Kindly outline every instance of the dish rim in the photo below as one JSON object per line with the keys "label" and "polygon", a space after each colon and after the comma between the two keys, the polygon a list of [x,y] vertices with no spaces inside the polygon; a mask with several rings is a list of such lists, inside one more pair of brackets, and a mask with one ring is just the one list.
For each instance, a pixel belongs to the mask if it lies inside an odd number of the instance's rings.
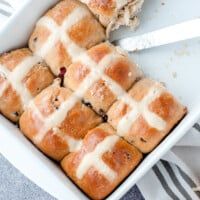
{"label": "dish rim", "polygon": [[[198,105],[188,112],[188,113],[185,117],[169,135],[151,152],[133,172],[122,182],[114,192],[109,195],[107,199],[110,200],[120,199],[138,180],[144,176],[159,159],[167,153],[167,151],[171,149],[187,132],[200,117],[200,103]],[[23,11],[34,1],[28,0],[12,15],[2,27],[0,31],[0,35],[7,31],[14,24],[17,17],[23,13]],[[0,146],[1,153],[16,167],[26,176],[27,171],[25,174],[22,169],[21,171],[19,166],[16,166],[16,162],[12,162],[12,158],[9,156],[7,157],[6,154],[5,150],[2,151]],[[63,199],[58,197],[58,196],[54,194],[45,187],[43,187],[36,181],[28,176],[29,179],[56,198]],[[78,200],[79,198],[74,191],[70,190],[66,188],[67,191],[71,193],[72,197],[76,197],[76,195]],[[9,127],[6,125],[0,125],[0,130],[6,129],[6,130],[10,132]],[[38,151],[36,147],[32,147],[34,148]],[[71,182],[72,186],[73,185],[75,184]],[[150,159],[153,157],[155,159]],[[47,0],[44,4],[46,4]],[[68,179],[68,177],[65,178]],[[86,198],[88,198],[87,195]],[[199,101],[200,102],[200,98]]]}

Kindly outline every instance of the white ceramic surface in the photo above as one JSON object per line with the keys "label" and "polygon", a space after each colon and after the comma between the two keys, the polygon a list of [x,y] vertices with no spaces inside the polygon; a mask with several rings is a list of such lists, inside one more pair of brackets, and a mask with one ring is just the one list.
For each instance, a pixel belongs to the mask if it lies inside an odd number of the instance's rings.
{"label": "white ceramic surface", "polygon": [[[185,118],[163,142],[150,154],[146,158],[134,172],[107,198],[110,200],[117,200],[127,192],[161,157],[188,131],[193,124],[200,116],[200,48],[200,39],[193,40],[147,50],[130,55],[132,59],[136,61],[142,68],[146,74],[165,83],[168,88],[188,107],[189,113]],[[58,199],[63,199],[83,200],[88,198],[63,174],[60,168],[42,154],[26,139],[22,135],[17,128],[0,115],[0,152],[18,169],[27,177],[49,193]],[[141,15],[141,27],[134,33],[127,29],[121,29],[113,34],[112,39],[124,37],[133,34],[137,35],[149,31],[196,17],[200,16],[200,1],[198,0],[168,0],[146,0],[143,11]],[[26,4],[17,12],[12,16],[0,32],[0,53],[26,44],[29,35],[33,27],[35,22],[44,11],[57,1],[55,0],[28,0]]]}

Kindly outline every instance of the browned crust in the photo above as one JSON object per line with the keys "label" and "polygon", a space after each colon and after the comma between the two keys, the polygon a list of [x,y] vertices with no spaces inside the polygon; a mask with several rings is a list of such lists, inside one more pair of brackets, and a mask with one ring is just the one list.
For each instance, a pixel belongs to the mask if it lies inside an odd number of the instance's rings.
{"label": "browned crust", "polygon": [[[33,95],[31,96],[35,96],[39,93],[45,88],[52,83],[52,82],[54,78],[52,74],[47,66],[44,62],[40,62],[40,63],[35,64],[32,68],[27,74],[23,81],[22,82],[30,92]],[[9,87],[5,90],[0,98],[0,112],[6,116],[9,119],[14,122],[18,122],[19,118],[22,114],[24,105],[23,104],[21,100],[21,98],[12,87],[10,83],[9,82]],[[33,56],[30,50],[26,48],[22,48],[24,49],[20,49],[14,50],[8,53],[3,54],[0,58],[0,64],[4,66],[10,71],[14,70],[16,66],[29,56]],[[0,89],[3,88],[3,85],[6,84],[7,80],[4,74],[0,74]]]}
{"label": "browned crust", "polygon": [[94,13],[99,13],[97,14],[105,16],[109,17],[112,17],[115,12],[116,8],[116,4],[114,0],[90,0],[89,4],[88,5],[90,8]]}
{"label": "browned crust", "polygon": [[61,68],[66,68],[72,63],[72,59],[69,54],[65,47],[64,46],[59,40],[55,45],[47,54],[44,59],[46,62],[50,67],[52,71],[56,76],[59,75]]}
{"label": "browned crust", "polygon": [[[87,131],[93,128],[100,123],[101,123],[101,119],[90,109],[84,105],[79,102],[77,102],[73,108],[67,113],[67,115],[61,124],[48,131],[43,139],[40,143],[35,145],[40,148],[43,152],[52,158],[59,161],[66,155],[70,152],[66,140],[64,140],[65,135],[66,135],[78,140],[82,139],[86,135]],[[44,125],[46,117],[47,117],[54,113],[61,105],[65,101],[69,98],[72,94],[70,90],[65,88],[61,88],[56,82],[53,85],[44,90],[36,97],[34,101],[36,106],[42,114],[43,118],[44,119],[40,119],[34,111],[29,108],[24,112],[20,119],[20,127],[22,131],[28,138],[34,142],[34,137],[37,135]],[[62,133],[58,134],[57,130]]]}
{"label": "browned crust", "polygon": [[50,71],[46,63],[42,62],[37,64],[36,64],[29,72],[26,77],[25,77],[23,81],[25,84],[28,90],[31,92],[32,96],[36,96],[38,94],[45,88],[49,86],[53,81],[54,77]]}
{"label": "browned crust", "polygon": [[85,17],[76,24],[71,27],[68,32],[70,38],[78,45],[83,48],[89,49],[90,48],[96,44],[104,40],[104,31],[100,26],[98,22],[96,21],[92,15],[89,15]]}
{"label": "browned crust", "polygon": [[[101,25],[97,21],[91,14],[89,11],[88,15],[81,20],[76,24],[71,27],[66,33],[73,42],[84,49],[87,49],[101,42],[105,39],[105,32]],[[64,67],[66,68],[72,63],[72,59],[68,53],[68,49],[59,41],[55,46],[55,48],[50,49],[48,53],[44,57],[45,61],[51,68],[54,74],[58,75],[60,71],[60,68]],[[59,2],[56,6],[49,10],[45,15],[51,18],[60,26],[66,17],[75,9],[79,7],[83,7],[87,9],[85,6],[76,0],[64,0]],[[40,49],[47,40],[51,34],[47,28],[37,24],[30,38],[29,42],[29,46],[32,51],[35,52]]]}
{"label": "browned crust", "polygon": [[83,145],[80,151],[70,154],[69,156],[65,157],[61,164],[64,170],[71,179],[88,195],[93,199],[102,199],[106,197],[110,193],[111,193],[116,186],[136,167],[142,158],[142,156],[137,149],[130,145],[128,143],[121,139],[117,142],[113,149],[110,149],[110,151],[105,153],[102,158],[105,163],[113,170],[117,173],[117,178],[112,182],[108,181],[108,179],[101,174],[93,167],[91,167],[80,181],[76,176],[76,170],[79,164],[83,157],[87,152],[91,152],[95,148],[97,144],[103,140],[108,136],[113,134],[114,130],[107,124],[102,124],[102,125],[92,130],[88,133],[84,139]]}
{"label": "browned crust", "polygon": [[20,49],[14,50],[13,51],[0,55],[0,64],[4,65],[5,66],[11,71],[21,62],[28,56],[31,56],[32,54],[29,49],[25,48]]}
{"label": "browned crust", "polygon": [[51,32],[50,30],[49,30],[45,27],[37,25],[34,30],[30,37],[29,42],[29,47],[34,53],[38,48],[39,50],[46,41],[47,41],[49,36],[50,36]]}
{"label": "browned crust", "polygon": [[23,106],[20,98],[18,94],[16,94],[16,92],[10,85],[4,92],[2,96],[0,98],[0,111],[3,115],[9,119],[14,122],[18,122],[19,118],[23,112]]}
{"label": "browned crust", "polygon": [[65,17],[66,17],[76,8],[82,5],[76,0],[63,0],[61,1],[48,11],[47,12],[45,15],[50,17],[55,20],[55,22],[59,25],[61,25]]}
{"label": "browned crust", "polygon": [[[186,113],[186,108],[182,105],[166,90],[166,92],[163,92],[159,98],[158,98],[149,105],[149,110],[156,114],[166,121],[166,128],[162,131],[157,130],[157,129],[150,126],[141,115],[132,125],[130,130],[124,137],[126,140],[135,146],[144,153],[147,153],[153,150],[178,122],[183,118]],[[130,111],[130,107],[123,103],[119,101],[112,106],[108,112],[108,120],[111,125],[116,128],[120,120],[124,115]],[[137,101],[141,101],[148,92],[151,87],[155,84],[155,81],[148,79],[143,79],[134,85],[128,93]]]}
{"label": "browned crust", "polygon": [[88,6],[89,8],[99,20],[101,24],[105,27],[106,27],[106,33],[108,37],[110,33],[110,32],[118,28],[123,25],[131,27],[135,29],[139,24],[139,20],[137,15],[140,11],[143,4],[144,0],[128,0],[124,1],[108,0],[79,0]]}
{"label": "browned crust", "polygon": [[[141,75],[141,73],[136,64],[130,61],[126,55],[122,54],[113,46],[109,43],[102,43],[88,50],[87,55],[98,65],[93,67],[98,67],[99,62],[106,56],[112,53],[116,53],[116,58],[108,67],[105,71],[105,75],[106,75],[121,86],[124,90],[128,90],[132,85]],[[104,80],[100,79],[100,80],[94,83],[84,95],[84,100],[92,105],[95,111],[99,113],[106,112],[116,99],[116,97],[106,84]],[[82,62],[78,61],[69,66],[68,70],[65,76],[65,86],[75,91],[86,77],[90,71],[89,67],[87,67],[87,63]]]}

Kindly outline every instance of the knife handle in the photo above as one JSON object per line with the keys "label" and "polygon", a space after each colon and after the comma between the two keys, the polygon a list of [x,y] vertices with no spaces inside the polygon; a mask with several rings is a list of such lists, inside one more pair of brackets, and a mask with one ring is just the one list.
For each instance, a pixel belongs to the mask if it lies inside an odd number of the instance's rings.
{"label": "knife handle", "polygon": [[200,18],[195,19],[171,26],[158,30],[138,36],[130,37],[122,39],[119,40],[114,42],[117,45],[128,51],[134,51],[146,49],[158,46],[164,45],[194,38],[199,37],[200,37]]}

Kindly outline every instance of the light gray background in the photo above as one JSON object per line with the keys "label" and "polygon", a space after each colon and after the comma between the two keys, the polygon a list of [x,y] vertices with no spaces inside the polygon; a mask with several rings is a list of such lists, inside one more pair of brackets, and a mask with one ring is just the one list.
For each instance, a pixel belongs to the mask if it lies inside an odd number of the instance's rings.
{"label": "light gray background", "polygon": [[[36,185],[30,181],[25,177],[16,169],[4,158],[0,155],[0,200],[56,200]],[[120,200],[143,200],[143,198],[137,188],[138,187],[133,187],[127,195],[123,198]]]}

